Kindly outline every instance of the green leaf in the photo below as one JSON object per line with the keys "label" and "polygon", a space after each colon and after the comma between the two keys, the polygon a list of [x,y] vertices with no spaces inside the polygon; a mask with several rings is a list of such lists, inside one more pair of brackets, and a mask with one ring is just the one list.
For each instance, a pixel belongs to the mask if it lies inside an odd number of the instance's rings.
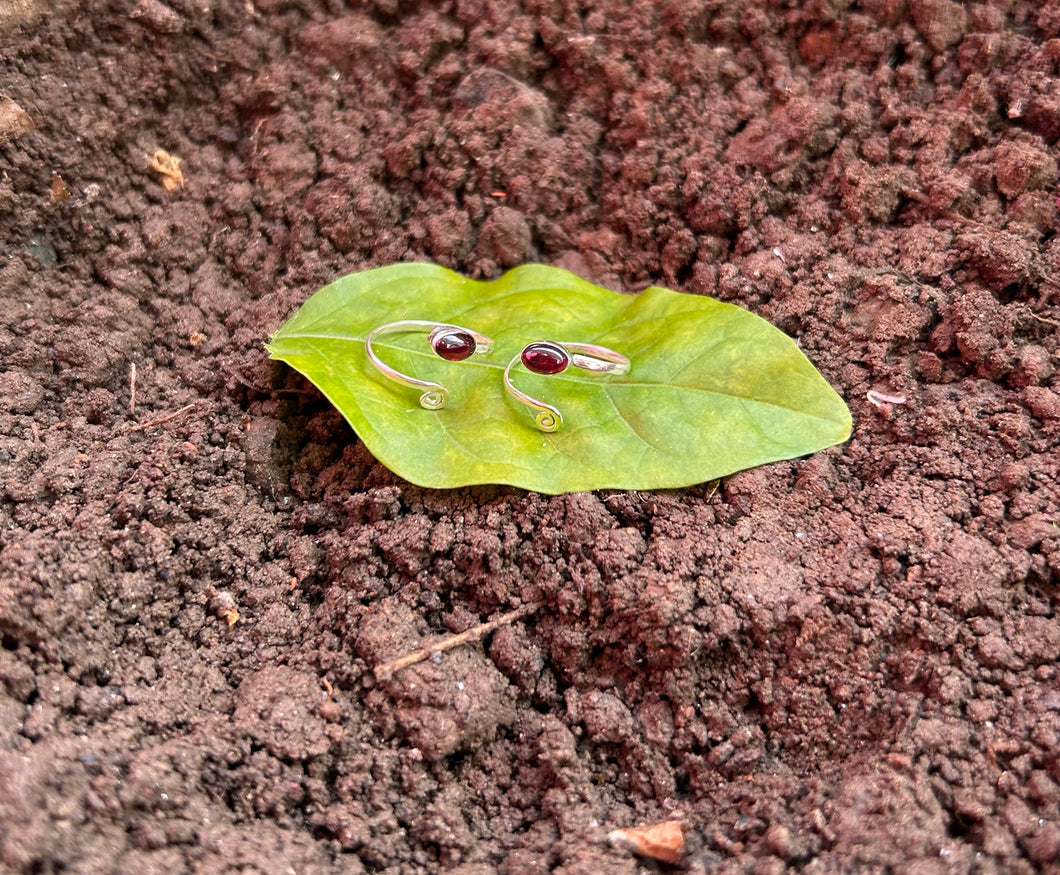
{"label": "green leaf", "polygon": [[[474,281],[433,264],[397,264],[342,277],[314,294],[270,340],[268,351],[310,379],[337,407],[376,458],[400,476],[421,486],[441,488],[483,483],[508,484],[549,494],[598,489],[648,489],[678,487],[715,479],[745,468],[807,454],[848,439],[852,422],[846,405],[787,336],[749,311],[713,299],[652,287],[637,295],[622,295],[593,285],[562,269],[525,264],[490,282]],[[501,382],[505,366],[535,339],[598,344],[628,356],[632,368],[625,376],[591,375],[573,368],[559,375],[541,376],[516,367],[511,378],[518,388],[559,408],[565,421],[559,431],[547,435],[535,427],[531,410],[509,397]],[[419,392],[387,380],[370,365],[364,339],[378,325],[400,320],[431,320],[464,326],[494,338],[494,353],[454,363],[436,357],[423,333],[390,334],[372,342],[380,359],[406,375],[442,383],[451,391],[449,405],[436,411],[419,407]]]}

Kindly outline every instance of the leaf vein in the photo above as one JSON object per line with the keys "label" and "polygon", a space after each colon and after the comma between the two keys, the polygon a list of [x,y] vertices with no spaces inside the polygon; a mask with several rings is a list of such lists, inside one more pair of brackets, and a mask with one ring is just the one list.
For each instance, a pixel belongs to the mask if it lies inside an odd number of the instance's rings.
{"label": "leaf vein", "polygon": [[620,419],[634,436],[638,438],[646,448],[652,450],[670,458],[678,458],[673,454],[650,441],[632,424],[619,407],[609,392],[604,391],[604,394]]}

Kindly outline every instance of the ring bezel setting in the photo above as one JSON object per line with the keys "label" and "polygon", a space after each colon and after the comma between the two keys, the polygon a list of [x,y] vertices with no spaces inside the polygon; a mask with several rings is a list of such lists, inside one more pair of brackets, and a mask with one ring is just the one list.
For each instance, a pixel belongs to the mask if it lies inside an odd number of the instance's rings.
{"label": "ring bezel setting", "polygon": [[548,341],[529,343],[520,354],[521,361],[525,368],[532,373],[544,375],[557,375],[567,370],[571,363],[571,356],[561,345]]}
{"label": "ring bezel setting", "polygon": [[563,343],[552,341],[536,341],[526,345],[520,353],[510,361],[504,372],[503,380],[504,388],[510,396],[534,411],[534,421],[537,428],[544,433],[555,433],[563,423],[563,416],[557,408],[518,389],[511,380],[511,373],[514,366],[521,363],[528,372],[546,376],[558,375],[573,367],[592,375],[623,375],[629,372],[630,360],[622,354],[603,346],[581,343]]}
{"label": "ring bezel setting", "polygon": [[476,353],[476,340],[469,332],[449,326],[440,326],[429,333],[428,340],[435,353],[441,358],[447,361],[454,362],[463,361]]}

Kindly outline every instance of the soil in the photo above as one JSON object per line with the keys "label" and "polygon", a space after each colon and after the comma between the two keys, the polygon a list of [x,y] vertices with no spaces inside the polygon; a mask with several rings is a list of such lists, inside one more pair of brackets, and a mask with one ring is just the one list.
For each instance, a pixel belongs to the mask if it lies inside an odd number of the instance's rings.
{"label": "soil", "polygon": [[[12,872],[531,873],[1035,872],[1060,866],[1060,373],[1060,258],[1056,194],[1060,104],[1060,1],[768,0],[339,2],[335,0],[17,0],[0,6],[0,302],[0,870]],[[556,264],[623,292],[659,284],[744,305],[789,332],[853,407],[856,430],[846,446],[686,490],[545,497],[508,488],[420,490],[380,467],[313,387],[267,359],[262,342],[315,290],[343,273],[402,260],[431,260],[481,278],[526,260]],[[667,820],[686,824],[684,858],[671,867],[608,844],[610,830]],[[378,665],[522,607],[525,614],[483,638],[382,678]]]}

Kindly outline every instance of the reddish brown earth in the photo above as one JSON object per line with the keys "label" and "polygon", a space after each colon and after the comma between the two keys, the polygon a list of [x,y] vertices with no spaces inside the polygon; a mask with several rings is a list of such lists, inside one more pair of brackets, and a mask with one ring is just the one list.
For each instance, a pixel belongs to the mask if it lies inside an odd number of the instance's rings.
{"label": "reddish brown earth", "polygon": [[[1060,2],[915,0],[564,2],[558,0],[340,3],[335,0],[20,0],[0,6],[0,169],[0,870],[13,872],[634,873],[656,866],[606,844],[610,829],[681,818],[688,828],[682,872],[1055,872],[1060,852],[1060,559],[1057,164],[1060,129]],[[502,487],[436,492],[407,485],[377,464],[318,393],[264,355],[263,340],[319,286],[354,269],[419,258],[486,278],[524,260],[554,263],[626,292],[656,283],[745,305],[792,334],[853,407],[855,434],[846,446],[682,491],[540,496]],[[474,643],[381,681],[372,667],[537,600],[546,607]],[[184,184],[168,191],[148,160],[160,148],[180,158]],[[876,408],[869,390],[908,398]]]}

